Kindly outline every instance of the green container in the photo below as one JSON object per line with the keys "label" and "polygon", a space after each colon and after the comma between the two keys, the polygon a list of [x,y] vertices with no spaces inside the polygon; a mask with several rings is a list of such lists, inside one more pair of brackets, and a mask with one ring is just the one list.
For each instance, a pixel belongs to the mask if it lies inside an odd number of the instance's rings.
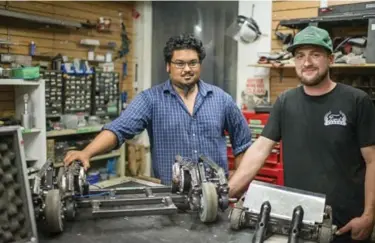
{"label": "green container", "polygon": [[17,68],[12,69],[12,78],[21,79],[39,79],[40,75],[40,67],[38,66],[29,67]]}

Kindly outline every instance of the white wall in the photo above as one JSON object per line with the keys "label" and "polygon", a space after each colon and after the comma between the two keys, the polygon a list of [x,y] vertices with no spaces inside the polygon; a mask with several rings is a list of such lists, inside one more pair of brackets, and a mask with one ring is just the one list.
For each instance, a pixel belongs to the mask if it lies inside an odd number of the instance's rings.
{"label": "white wall", "polygon": [[[245,89],[246,85],[246,80],[251,77],[253,77],[261,72],[267,71],[268,73],[269,69],[261,68],[250,67],[247,65],[257,63],[258,59],[258,54],[263,52],[268,53],[271,51],[271,43],[272,35],[271,37],[272,25],[272,0],[263,0],[261,1],[239,1],[239,15],[243,15],[247,17],[252,17],[257,23],[260,29],[263,34],[263,36],[255,42],[250,44],[244,44],[238,41],[237,72],[237,94],[236,101],[239,106],[241,103],[241,92]],[[269,78],[265,82],[267,91],[269,89]],[[252,6],[254,3],[254,7],[253,16],[252,15]]]}
{"label": "white wall", "polygon": [[[152,50],[151,52],[152,42],[152,5],[150,1],[145,1],[143,2],[136,2],[136,10],[140,13],[140,17],[134,20],[135,22],[136,36],[134,45],[135,47],[135,62],[138,66],[137,70],[133,69],[137,72],[137,77],[135,77],[134,83],[138,88],[138,93],[141,91],[151,87],[151,83],[152,79],[151,74],[151,64],[152,56],[151,58]],[[149,140],[148,135],[146,131],[145,131],[137,138],[137,142],[141,143],[145,146],[149,146]],[[151,173],[151,155],[149,151],[146,156],[147,165],[145,171],[146,171],[145,175],[150,177]]]}
{"label": "white wall", "polygon": [[134,20],[135,22],[136,35],[135,36],[135,55],[136,63],[138,64],[137,77],[138,90],[140,91],[151,87],[151,66],[152,50],[151,52],[152,44],[152,5],[151,1],[144,1],[140,2],[136,2],[136,9],[140,14],[139,18]]}

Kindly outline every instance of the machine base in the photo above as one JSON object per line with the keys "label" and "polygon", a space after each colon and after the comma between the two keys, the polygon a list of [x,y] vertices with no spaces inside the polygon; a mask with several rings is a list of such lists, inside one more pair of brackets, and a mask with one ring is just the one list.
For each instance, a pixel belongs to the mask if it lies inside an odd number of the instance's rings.
{"label": "machine base", "polygon": [[333,238],[333,236],[337,229],[336,225],[332,225],[332,210],[329,205],[325,205],[325,199],[324,195],[320,195],[271,184],[258,181],[253,181],[250,185],[245,197],[240,199],[234,206],[229,215],[231,230],[239,230],[243,228],[249,228],[255,231],[251,242],[268,242],[267,239],[272,239],[269,237],[277,235],[286,237],[288,243],[296,243],[301,239],[312,242],[329,243]]}

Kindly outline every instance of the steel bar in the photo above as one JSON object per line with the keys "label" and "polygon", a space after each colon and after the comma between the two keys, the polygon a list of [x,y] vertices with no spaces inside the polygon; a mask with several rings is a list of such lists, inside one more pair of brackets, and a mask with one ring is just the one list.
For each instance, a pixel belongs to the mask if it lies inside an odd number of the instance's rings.
{"label": "steel bar", "polygon": [[154,208],[134,209],[115,209],[109,210],[95,209],[92,211],[92,215],[96,217],[102,218],[107,217],[113,217],[134,216],[139,216],[160,215],[168,215],[177,214],[177,208],[174,206],[167,206],[169,207]]}
{"label": "steel bar", "polygon": [[[93,199],[77,200],[77,206],[81,208],[87,207],[91,207],[92,204],[95,203],[99,204],[101,207],[110,206],[124,206],[135,205],[139,205],[146,204],[144,205],[153,204],[163,204],[166,197],[162,197],[158,196],[156,197],[151,197],[133,198],[129,198],[123,199],[125,198],[107,199]],[[174,203],[181,203],[185,202],[185,197],[183,196],[176,195],[172,195],[171,198]]]}
{"label": "steel bar", "polygon": [[171,186],[160,186],[156,187],[122,187],[110,189],[91,189],[90,192],[95,193],[113,192],[117,195],[130,194],[145,194],[146,192],[146,188],[150,188],[153,194],[154,193],[170,193],[172,190]]}

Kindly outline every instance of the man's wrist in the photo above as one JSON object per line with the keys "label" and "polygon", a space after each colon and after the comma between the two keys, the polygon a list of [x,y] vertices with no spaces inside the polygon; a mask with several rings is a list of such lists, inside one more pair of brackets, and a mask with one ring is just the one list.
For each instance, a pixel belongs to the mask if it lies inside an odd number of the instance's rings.
{"label": "man's wrist", "polygon": [[96,155],[91,151],[90,150],[89,148],[86,148],[81,151],[87,154],[85,155],[87,155],[89,159],[93,157],[94,156]]}
{"label": "man's wrist", "polygon": [[374,220],[374,208],[365,208],[364,212],[363,212],[362,216],[364,216],[371,219],[373,222]]}

